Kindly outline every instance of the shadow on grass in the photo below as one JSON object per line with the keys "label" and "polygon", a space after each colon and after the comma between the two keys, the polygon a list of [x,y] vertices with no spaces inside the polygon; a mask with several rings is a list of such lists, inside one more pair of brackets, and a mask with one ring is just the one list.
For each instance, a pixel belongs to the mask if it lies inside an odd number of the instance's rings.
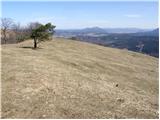
{"label": "shadow on grass", "polygon": [[36,48],[28,46],[22,46],[24,47],[19,47],[22,48],[35,50],[40,49],[44,49],[39,47]]}

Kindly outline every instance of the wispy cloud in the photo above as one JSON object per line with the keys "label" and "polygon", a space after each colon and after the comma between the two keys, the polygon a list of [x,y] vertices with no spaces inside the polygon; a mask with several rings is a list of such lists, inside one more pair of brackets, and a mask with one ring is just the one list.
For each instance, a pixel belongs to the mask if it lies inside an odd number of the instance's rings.
{"label": "wispy cloud", "polygon": [[126,14],[123,16],[130,18],[140,18],[142,16],[139,14]]}

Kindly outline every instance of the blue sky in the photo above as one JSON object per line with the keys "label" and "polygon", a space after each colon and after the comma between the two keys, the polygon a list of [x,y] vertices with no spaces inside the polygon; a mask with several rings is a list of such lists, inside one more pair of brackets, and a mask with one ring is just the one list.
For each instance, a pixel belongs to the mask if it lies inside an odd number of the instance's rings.
{"label": "blue sky", "polygon": [[14,21],[19,22],[23,25],[24,25],[30,22],[38,21],[44,23],[51,22],[57,26],[57,29],[68,29],[79,28],[92,27],[96,26],[104,28],[126,28],[130,27],[139,28],[157,28],[158,26],[158,2],[153,1],[151,2],[135,2],[137,1],[131,2],[126,2],[128,1],[122,2],[97,2],[62,2],[32,2],[20,2],[16,1],[18,2],[2,2],[2,17],[8,17],[13,19]]}

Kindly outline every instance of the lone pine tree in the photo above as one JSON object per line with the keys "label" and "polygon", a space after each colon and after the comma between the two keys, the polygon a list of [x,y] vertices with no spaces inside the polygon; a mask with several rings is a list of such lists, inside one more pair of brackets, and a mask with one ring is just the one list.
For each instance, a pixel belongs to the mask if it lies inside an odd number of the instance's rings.
{"label": "lone pine tree", "polygon": [[41,42],[42,41],[49,40],[52,36],[54,34],[54,30],[56,26],[55,26],[50,23],[48,23],[44,25],[42,24],[40,24],[39,27],[36,28],[32,30],[31,37],[34,41],[34,48],[37,48],[37,44]]}

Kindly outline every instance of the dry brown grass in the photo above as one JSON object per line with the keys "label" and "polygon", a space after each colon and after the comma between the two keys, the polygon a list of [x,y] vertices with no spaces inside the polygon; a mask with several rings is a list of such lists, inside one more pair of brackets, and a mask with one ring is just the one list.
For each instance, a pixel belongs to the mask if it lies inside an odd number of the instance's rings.
{"label": "dry brown grass", "polygon": [[122,50],[104,47],[87,43],[77,42],[79,41],[65,40],[56,38],[52,41],[40,44],[40,49],[34,50],[27,47],[32,46],[32,41],[27,41],[20,44],[2,45],[2,118],[158,118],[158,76],[158,59],[156,58],[141,54],[127,51],[128,50]]}

